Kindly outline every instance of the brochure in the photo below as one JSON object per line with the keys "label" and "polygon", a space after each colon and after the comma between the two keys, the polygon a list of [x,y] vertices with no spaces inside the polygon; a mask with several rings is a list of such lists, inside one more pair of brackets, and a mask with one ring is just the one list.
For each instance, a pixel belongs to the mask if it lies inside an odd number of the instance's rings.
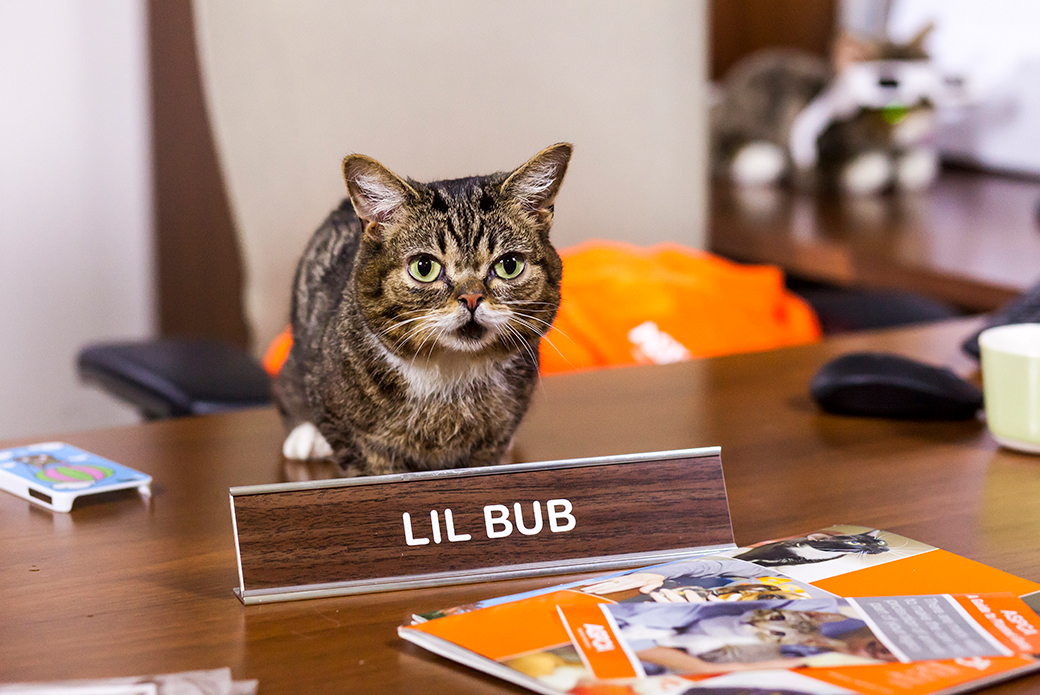
{"label": "brochure", "polygon": [[441,610],[414,616],[411,624],[398,628],[401,637],[437,654],[541,693],[584,695],[702,695],[708,693],[846,695],[851,693],[906,695],[964,692],[1040,669],[1040,585],[897,534],[856,526],[834,526],[814,533]]}

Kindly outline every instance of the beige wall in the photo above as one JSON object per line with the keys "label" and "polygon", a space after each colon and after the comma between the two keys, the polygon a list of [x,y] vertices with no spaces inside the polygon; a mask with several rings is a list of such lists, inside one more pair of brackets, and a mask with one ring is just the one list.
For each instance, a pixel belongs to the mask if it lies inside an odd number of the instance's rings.
{"label": "beige wall", "polygon": [[545,146],[564,139],[575,143],[575,155],[557,205],[554,241],[562,248],[596,236],[648,244],[667,239],[698,247],[704,239],[706,157],[706,7],[703,0],[518,0],[370,1],[197,0],[196,17],[208,104],[247,266],[246,309],[260,347],[287,321],[289,287],[295,260],[312,231],[345,193],[338,166],[345,153],[359,152],[372,155],[397,172],[423,181],[512,169]]}

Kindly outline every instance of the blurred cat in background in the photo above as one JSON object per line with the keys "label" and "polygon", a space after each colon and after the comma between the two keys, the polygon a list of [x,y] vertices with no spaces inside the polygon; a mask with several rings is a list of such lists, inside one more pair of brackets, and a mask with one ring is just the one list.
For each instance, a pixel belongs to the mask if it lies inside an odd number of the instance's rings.
{"label": "blurred cat in background", "polygon": [[830,62],[812,54],[791,49],[769,50],[754,54],[735,66],[724,79],[710,117],[714,174],[744,186],[769,185],[786,180],[802,186],[837,189],[851,194],[873,194],[887,189],[920,190],[932,185],[938,171],[938,156],[933,143],[936,104],[948,99],[957,84],[941,78],[931,65],[924,47],[930,25],[906,43],[864,40],[843,32],[836,40]]}

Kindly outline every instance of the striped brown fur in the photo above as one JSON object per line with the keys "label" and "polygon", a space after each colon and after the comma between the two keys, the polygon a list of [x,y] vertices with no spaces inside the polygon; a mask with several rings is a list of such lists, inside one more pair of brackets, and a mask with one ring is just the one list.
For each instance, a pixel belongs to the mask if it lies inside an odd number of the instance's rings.
{"label": "striped brown fur", "polygon": [[353,154],[343,161],[348,196],[315,233],[297,267],[291,310],[293,347],[274,388],[288,433],[304,422],[314,425],[332,449],[332,457],[346,476],[497,464],[503,459],[528,404],[537,379],[539,342],[554,320],[560,297],[561,262],[549,239],[554,202],[571,156],[571,145],[562,143],[546,149],[513,172],[425,183],[402,179],[371,158]]}

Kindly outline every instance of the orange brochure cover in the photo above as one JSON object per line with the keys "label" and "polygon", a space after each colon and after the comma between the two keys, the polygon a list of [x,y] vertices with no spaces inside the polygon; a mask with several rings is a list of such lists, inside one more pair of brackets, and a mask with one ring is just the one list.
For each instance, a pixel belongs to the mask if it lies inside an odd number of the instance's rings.
{"label": "orange brochure cover", "polygon": [[401,637],[444,657],[541,693],[581,695],[695,695],[714,692],[901,695],[963,692],[1040,669],[1040,585],[896,534],[858,526],[835,526],[809,534],[623,572],[417,615],[398,631]]}

